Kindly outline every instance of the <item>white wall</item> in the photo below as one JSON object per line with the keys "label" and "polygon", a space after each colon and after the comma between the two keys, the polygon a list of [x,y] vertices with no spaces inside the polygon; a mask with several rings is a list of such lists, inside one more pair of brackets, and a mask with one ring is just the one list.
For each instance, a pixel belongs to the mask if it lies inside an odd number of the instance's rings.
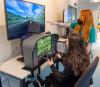
{"label": "white wall", "polygon": [[[77,8],[78,3],[78,0],[57,0],[58,4],[58,13],[57,17],[58,21],[63,22],[63,14],[64,10],[68,10],[68,5],[72,6]],[[57,29],[59,35],[61,36],[65,35],[66,31],[65,28],[59,27]],[[76,3],[77,5],[73,4]]]}
{"label": "white wall", "polygon": [[[77,8],[78,3],[78,0],[57,0],[58,6],[58,16],[57,14],[58,21],[63,21],[63,11],[66,9],[68,9],[68,5],[70,5]],[[76,3],[77,5],[73,4]]]}
{"label": "white wall", "polygon": [[[13,46],[14,44],[18,42],[18,40],[14,40],[16,41],[12,44],[13,41],[8,41],[7,39],[6,28],[5,23],[4,19],[5,21],[4,10],[4,3],[3,5],[4,1],[2,0],[0,0],[0,62],[6,60],[6,57],[7,59],[10,55],[12,51],[13,50],[15,49],[15,46]],[[17,52],[18,53],[21,51]],[[13,49],[12,46],[13,47],[14,47]],[[15,53],[15,55],[16,55],[16,54]]]}

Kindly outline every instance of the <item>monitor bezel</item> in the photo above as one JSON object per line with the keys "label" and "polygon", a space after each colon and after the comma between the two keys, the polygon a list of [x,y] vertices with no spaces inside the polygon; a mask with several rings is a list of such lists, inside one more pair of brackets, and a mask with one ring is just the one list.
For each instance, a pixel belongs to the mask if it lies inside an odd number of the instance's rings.
{"label": "monitor bezel", "polygon": [[[20,39],[21,37],[16,38],[12,38],[10,39],[8,33],[9,35],[8,31],[9,32],[8,28],[7,15],[6,4],[6,0],[4,0],[4,9],[5,13],[4,11],[5,19],[6,29],[7,33],[6,31],[7,35],[7,40],[10,40]],[[26,1],[22,0],[19,0],[20,1],[30,3],[42,6],[44,7],[44,33],[45,31],[45,5],[40,4],[33,2]],[[15,0],[17,1],[19,1],[17,0]],[[42,33],[42,32],[41,31],[41,33]]]}

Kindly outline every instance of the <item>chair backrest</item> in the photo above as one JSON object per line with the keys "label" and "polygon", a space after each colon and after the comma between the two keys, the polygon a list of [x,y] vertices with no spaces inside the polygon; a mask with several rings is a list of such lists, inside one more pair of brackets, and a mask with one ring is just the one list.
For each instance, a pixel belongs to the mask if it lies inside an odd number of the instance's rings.
{"label": "chair backrest", "polygon": [[94,61],[88,66],[86,70],[79,79],[76,83],[74,87],[89,87],[90,81],[94,72],[95,72],[95,70],[99,61],[99,57],[96,57]]}

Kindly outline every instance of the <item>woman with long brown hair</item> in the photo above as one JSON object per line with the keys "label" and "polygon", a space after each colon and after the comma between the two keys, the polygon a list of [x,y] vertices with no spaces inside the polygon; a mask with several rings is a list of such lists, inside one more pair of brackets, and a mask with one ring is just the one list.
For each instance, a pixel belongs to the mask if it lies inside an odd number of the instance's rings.
{"label": "woman with long brown hair", "polygon": [[60,60],[64,66],[64,70],[63,72],[59,72],[54,65],[54,63],[52,59],[50,61],[48,58],[48,63],[50,66],[53,73],[49,76],[46,78],[46,83],[50,85],[51,84],[53,84],[54,87],[74,87],[75,82],[77,81],[86,69],[89,64],[89,59],[87,54],[86,51],[85,47],[83,43],[82,36],[81,38],[80,34],[76,33],[73,33],[69,35],[68,38],[68,43],[69,41],[68,48],[68,53],[66,53],[66,55],[62,58],[64,59],[60,59]]}

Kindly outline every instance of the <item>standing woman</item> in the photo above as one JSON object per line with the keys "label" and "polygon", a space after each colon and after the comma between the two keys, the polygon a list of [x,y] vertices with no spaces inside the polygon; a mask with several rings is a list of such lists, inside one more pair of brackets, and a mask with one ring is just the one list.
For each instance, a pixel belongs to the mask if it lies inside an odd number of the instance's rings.
{"label": "standing woman", "polygon": [[[88,55],[90,56],[90,52],[92,55],[91,50],[92,42],[93,44],[96,40],[96,33],[93,20],[93,16],[91,10],[87,9],[86,10],[82,10],[80,13],[80,18],[78,20],[78,24],[76,23],[77,24],[73,23],[72,22],[71,27],[74,28],[74,32],[79,33],[81,34],[85,45],[86,45],[86,50]],[[93,87],[93,83],[91,80],[90,87]]]}
{"label": "standing woman", "polygon": [[80,12],[80,16],[78,20],[76,21],[78,22],[72,22],[71,25],[69,25],[65,23],[51,22],[47,22],[53,25],[55,25],[66,28],[72,28],[73,30],[73,32],[78,33],[80,33],[83,39],[84,44],[86,45],[87,53],[88,55],[90,52],[90,50],[93,42],[94,43],[96,40],[96,33],[94,25],[93,15],[91,10],[89,9],[84,9],[86,10],[81,10]]}
{"label": "standing woman", "polygon": [[74,28],[74,32],[79,33],[81,34],[83,38],[84,44],[86,44],[87,48],[87,55],[88,53],[89,55],[92,44],[93,43],[96,41],[96,34],[93,20],[93,16],[91,10],[89,9],[85,9],[87,10],[82,10],[80,13],[80,19],[79,17],[78,22],[74,23],[76,22],[72,23],[71,24],[71,28]]}

